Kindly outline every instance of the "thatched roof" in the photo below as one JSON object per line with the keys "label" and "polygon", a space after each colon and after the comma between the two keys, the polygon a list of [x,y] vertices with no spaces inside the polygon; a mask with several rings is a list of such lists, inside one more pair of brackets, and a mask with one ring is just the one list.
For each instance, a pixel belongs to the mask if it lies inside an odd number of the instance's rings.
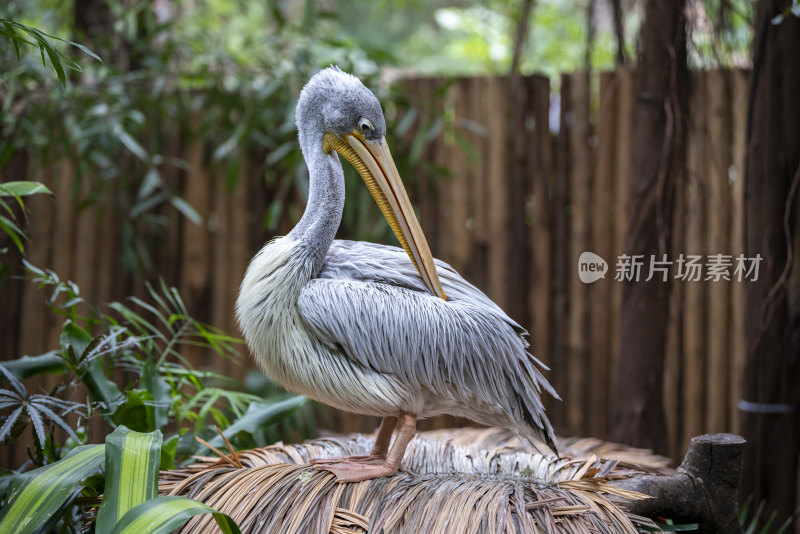
{"label": "thatched roof", "polygon": [[[364,435],[324,438],[297,445],[277,444],[224,457],[204,457],[186,468],[162,473],[159,489],[162,494],[179,494],[198,499],[235,518],[244,533],[379,533],[383,532],[446,533],[637,533],[636,525],[656,526],[646,519],[629,515],[606,498],[610,495],[636,500],[642,495],[613,487],[608,481],[645,473],[667,474],[669,462],[645,451],[612,445],[596,440],[561,440],[562,459],[526,452],[506,429],[452,429],[421,433],[412,441],[406,452],[402,470],[395,476],[350,484],[337,484],[332,474],[307,465],[309,458],[367,454],[372,446],[372,438]],[[217,532],[210,518],[188,524],[182,532]]]}

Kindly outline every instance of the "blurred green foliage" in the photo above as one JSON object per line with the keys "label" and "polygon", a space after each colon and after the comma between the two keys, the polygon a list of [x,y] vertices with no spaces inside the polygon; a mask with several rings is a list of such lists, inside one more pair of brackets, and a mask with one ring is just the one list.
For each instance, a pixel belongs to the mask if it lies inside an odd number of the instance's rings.
{"label": "blurred green foliage", "polygon": [[[187,163],[172,156],[168,145],[177,125],[213,144],[212,158],[231,188],[241,178],[241,154],[262,151],[264,162],[243,179],[262,179],[275,194],[263,218],[264,231],[275,232],[282,217],[297,221],[307,189],[307,177],[295,137],[293,114],[296,96],[303,83],[318,69],[332,63],[358,75],[379,92],[392,130],[401,123],[402,96],[379,84],[379,68],[392,67],[431,75],[507,73],[522,0],[389,1],[340,0],[332,3],[309,0],[249,2],[241,0],[107,0],[111,21],[105,32],[86,34],[75,22],[73,2],[54,0],[10,0],[0,11],[1,16],[85,43],[104,60],[83,62],[83,71],[66,77],[67,93],[63,93],[38,54],[23,52],[18,60],[13,46],[0,47],[0,64],[4,65],[0,121],[0,169],[6,166],[15,153],[24,150],[36,156],[29,160],[46,164],[62,158],[72,159],[77,179],[70,193],[75,204],[82,207],[113,197],[112,209],[124,215],[121,235],[125,269],[138,274],[153,273],[153,260],[146,245],[166,224],[163,210],[173,208],[200,225],[200,216],[163,177],[172,168],[186,168]],[[592,69],[608,69],[614,66],[616,45],[609,2],[596,2],[594,39],[588,43],[588,0],[536,0],[520,62],[522,73],[538,71],[552,76],[557,91],[557,73],[583,68],[589,44]],[[749,48],[751,5],[743,0],[707,0],[693,5],[691,58],[696,65],[738,64]],[[348,201],[341,236],[378,241],[393,241],[390,232],[353,173],[348,172]],[[641,8],[638,2],[623,1],[626,56],[634,58]],[[394,150],[401,172],[413,172],[415,163],[405,150]],[[66,58],[72,53],[67,42],[51,41]],[[134,198],[113,191],[136,191]],[[190,120],[201,109],[201,121]]]}
{"label": "blurred green foliage", "polygon": [[[82,72],[66,79],[67,92],[58,88],[48,65],[42,65],[37,54],[16,56],[13,46],[0,47],[0,63],[13,66],[5,72],[1,104],[0,169],[7,166],[16,153],[24,151],[38,168],[27,169],[31,176],[60,159],[71,160],[76,178],[69,193],[75,206],[97,205],[123,215],[121,235],[124,267],[135,274],[153,274],[153,260],[146,244],[161,232],[168,219],[164,217],[164,207],[175,208],[197,225],[205,222],[163,177],[172,169],[186,169],[187,163],[170,154],[169,139],[179,130],[212,143],[212,162],[225,176],[230,189],[239,179],[261,179],[276,193],[264,219],[265,232],[276,232],[278,219],[287,211],[290,220],[299,218],[303,203],[286,199],[304,199],[308,186],[304,163],[297,145],[293,114],[297,95],[304,82],[320,67],[332,63],[362,76],[367,83],[376,83],[377,64],[357,44],[342,42],[332,29],[331,16],[312,2],[285,5],[281,2],[259,4],[212,0],[194,3],[193,10],[184,3],[172,4],[186,13],[159,12],[151,1],[108,2],[114,17],[113,33],[93,37],[91,45],[105,62],[85,64]],[[80,32],[71,27],[71,10],[63,10],[63,4],[45,0],[12,1],[5,7],[10,17],[29,23],[38,14],[38,22],[61,36]],[[264,162],[248,177],[241,177],[242,153],[264,152]],[[391,233],[378,223],[349,236],[383,240]],[[371,203],[349,202],[348,210],[374,209]],[[136,191],[135,196],[118,193]]]}

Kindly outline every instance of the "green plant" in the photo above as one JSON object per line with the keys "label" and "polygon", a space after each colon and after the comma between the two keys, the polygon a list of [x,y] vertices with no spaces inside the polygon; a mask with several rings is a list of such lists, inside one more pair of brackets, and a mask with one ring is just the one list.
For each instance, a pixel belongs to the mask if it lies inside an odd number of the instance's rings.
{"label": "green plant", "polygon": [[672,520],[667,519],[663,520],[655,521],[657,526],[655,529],[637,525],[637,529],[642,533],[649,532],[690,532],[699,530],[699,524],[674,524]]}
{"label": "green plant", "polygon": [[777,515],[777,511],[773,511],[768,518],[764,514],[766,505],[766,501],[761,501],[751,516],[751,510],[753,503],[753,499],[750,495],[745,501],[739,512],[739,521],[743,529],[745,534],[783,534],[787,532],[792,523],[793,517],[789,517],[782,524],[773,527],[778,519]]}
{"label": "green plant", "polygon": [[[210,351],[217,357],[239,360],[242,341],[192,318],[177,291],[162,282],[158,287],[147,285],[150,301],[132,297],[126,302],[109,303],[112,314],[88,307],[80,296],[80,290],[73,282],[64,282],[53,272],[24,262],[34,282],[50,291],[46,301],[52,311],[65,317],[59,350],[34,357],[21,358],[7,363],[12,372],[31,373],[52,371],[58,363],[78,382],[85,385],[89,393],[90,416],[100,416],[112,426],[124,425],[141,433],[158,429],[167,433],[163,465],[171,467],[175,453],[182,457],[199,451],[194,436],[214,438],[211,424],[227,429],[238,421],[236,434],[230,436],[235,444],[246,446],[260,442],[264,428],[292,414],[305,403],[303,397],[290,397],[273,389],[268,403],[261,396],[245,391],[243,385],[230,378],[211,371],[195,369],[180,353],[185,346],[200,347]],[[129,383],[121,386],[110,378],[114,370],[123,370],[131,376]],[[275,413],[275,405],[283,406]]]}
{"label": "green plant", "polygon": [[25,233],[20,227],[17,221],[13,206],[9,201],[9,197],[15,200],[20,210],[24,212],[25,208],[23,197],[38,194],[47,194],[52,195],[52,192],[43,184],[37,182],[25,181],[10,182],[0,183],[0,211],[5,212],[5,215],[0,212],[0,227],[11,239],[21,254],[24,252],[24,245],[23,241],[26,237]]}
{"label": "green plant", "polygon": [[[107,439],[106,456],[117,446],[114,435],[129,430],[158,437],[158,468],[169,469],[208,449],[194,438],[199,437],[215,446],[223,444],[213,427],[217,425],[237,448],[267,444],[287,435],[278,426],[294,428],[306,437],[314,432],[305,399],[267,388],[267,396],[246,391],[243,384],[215,372],[195,369],[180,353],[185,346],[200,347],[220,358],[237,358],[242,341],[191,318],[177,291],[162,282],[158,287],[148,286],[149,300],[135,298],[109,304],[108,312],[88,306],[80,296],[80,288],[72,282],[61,280],[54,272],[24,263],[34,282],[47,292],[46,301],[51,311],[64,319],[59,348],[41,355],[18,358],[0,365],[0,387],[0,414],[6,419],[0,427],[0,442],[10,445],[20,438],[30,425],[34,440],[29,462],[40,469],[83,462],[85,451],[86,427],[90,420],[99,420],[116,431]],[[61,374],[62,380],[52,391],[30,394],[20,379],[54,371]],[[23,465],[17,471],[0,476],[0,494],[10,485],[11,489],[1,507],[7,508],[28,476]],[[52,520],[67,525],[85,524],[86,519],[73,507],[60,502]],[[155,516],[175,507],[188,506],[151,503],[142,507]],[[118,510],[106,524],[124,520],[124,512]],[[193,504],[180,513],[191,514],[197,507]],[[102,481],[94,480],[94,487],[102,490]],[[117,378],[124,372],[128,379],[123,383]],[[79,482],[68,477],[74,487]],[[72,489],[63,495],[74,496]],[[107,477],[111,471],[107,460]]]}
{"label": "green plant", "polygon": [[46,66],[45,55],[49,58],[52,66],[55,71],[63,89],[66,89],[66,79],[65,68],[80,72],[81,68],[79,64],[72,60],[52,44],[51,40],[62,42],[77,48],[98,61],[102,62],[101,58],[84,46],[80,44],[47,34],[36,28],[25,25],[6,18],[0,18],[0,34],[10,39],[12,43],[18,60],[20,59],[20,45],[38,46],[43,66]]}
{"label": "green plant", "polygon": [[[29,394],[22,382],[0,363],[0,372],[10,382],[12,389],[0,389],[0,409],[11,410],[0,428],[0,442],[5,442],[9,438],[13,439],[25,427],[21,422],[26,416],[34,430],[33,434],[39,459],[37,463],[42,463],[48,449],[53,446],[53,431],[56,426],[65,431],[70,437],[79,443],[79,438],[64,418],[71,413],[77,414],[85,417],[82,404],[43,394]],[[52,452],[47,456],[52,456]]]}
{"label": "green plant", "polygon": [[[198,9],[154,23],[151,1],[108,1],[116,22],[114,37],[129,41],[120,49],[135,51],[139,68],[131,71],[114,61],[84,65],[83,74],[73,77],[68,92],[52,90],[52,77],[41,74],[36,63],[27,62],[6,73],[6,94],[0,103],[0,170],[7,166],[14,155],[24,154],[30,173],[45,171],[64,162],[75,173],[68,182],[62,173],[51,173],[47,183],[81,209],[113,210],[119,217],[124,272],[152,278],[156,270],[149,243],[169,224],[177,224],[171,213],[177,211],[191,224],[204,223],[200,214],[186,201],[180,175],[190,168],[184,147],[196,141],[208,146],[207,170],[222,177],[229,192],[242,180],[263,182],[268,205],[260,226],[265,238],[300,216],[308,186],[305,165],[297,145],[293,114],[298,91],[316,69],[334,63],[361,76],[368,84],[377,85],[377,58],[386,57],[376,45],[368,49],[340,36],[338,20],[314,2],[307,2],[305,13],[298,14],[276,2],[248,4],[244,14],[226,2],[203,0]],[[394,239],[363,187],[351,188],[354,192],[346,206],[344,236],[382,241]],[[70,26],[71,13],[42,1],[52,33],[76,33]],[[20,18],[37,16],[31,3],[11,0],[9,10]],[[396,94],[380,95],[389,110]],[[360,179],[350,172],[347,183],[356,184]],[[396,151],[398,165],[402,167],[402,151]],[[0,61],[12,51],[0,49]],[[396,121],[395,113],[389,113],[390,122]]]}
{"label": "green plant", "polygon": [[[102,487],[102,500],[98,510],[94,531],[98,534],[139,534],[144,531],[153,534],[170,532],[195,515],[212,513],[224,534],[240,533],[238,527],[232,519],[199,502],[183,497],[157,497],[157,489],[162,441],[161,432],[138,433],[121,426],[106,438],[106,444],[78,447],[62,460],[16,477],[9,492],[9,498],[0,518],[0,531],[14,530],[19,534],[27,534],[44,530],[55,523],[61,510],[68,506],[80,492],[94,494],[93,487]],[[104,464],[105,475],[98,473]]]}

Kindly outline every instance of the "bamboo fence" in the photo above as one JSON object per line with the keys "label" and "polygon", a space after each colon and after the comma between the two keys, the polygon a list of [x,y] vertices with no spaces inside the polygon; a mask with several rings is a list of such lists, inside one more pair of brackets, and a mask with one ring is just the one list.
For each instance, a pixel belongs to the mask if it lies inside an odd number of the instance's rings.
{"label": "bamboo fence", "polygon": [[[405,137],[410,138],[443,117],[442,129],[429,128],[416,171],[404,177],[434,254],[454,266],[530,331],[533,353],[552,368],[548,375],[564,402],[547,401],[548,414],[560,434],[605,437],[610,433],[610,403],[618,362],[622,282],[614,280],[617,258],[623,254],[628,210],[632,200],[633,119],[636,90],[635,72],[621,70],[592,76],[584,71],[561,76],[557,93],[543,76],[402,80],[402,88],[419,113]],[[231,190],[210,157],[211,142],[175,125],[163,134],[169,154],[186,160],[187,170],[172,169],[164,179],[200,212],[204,224],[197,225],[165,208],[166,230],[149,244],[157,272],[178,289],[197,318],[237,334],[233,308],[239,284],[250,257],[271,237],[260,222],[276,190],[250,174],[264,166],[264,149],[240,153],[241,177]],[[745,357],[744,294],[746,281],[692,282],[673,279],[666,364],[663,373],[670,456],[680,458],[690,437],[705,432],[739,432],[737,406]],[[672,261],[682,254],[736,254],[744,252],[744,172],[747,72],[711,71],[692,74],[686,171],[678,183]],[[85,298],[98,304],[145,292],[142,284],[121,269],[121,220],[103,199],[80,207],[69,201],[75,178],[72,163],[59,160],[25,177],[49,184],[57,197],[31,197],[27,259],[78,283]],[[57,348],[62,320],[45,311],[42,293],[30,282],[7,281],[0,311],[3,360]],[[578,258],[583,251],[592,251],[608,261],[607,277],[587,285],[578,278]],[[373,430],[376,420],[327,411],[319,425],[341,432]],[[230,360],[220,361],[201,351],[186,350],[186,357],[199,367],[209,366],[230,376],[243,376],[245,369]],[[29,387],[50,389],[60,377],[46,376],[29,382]],[[422,429],[452,426],[455,420],[445,417],[421,424]],[[294,215],[285,210],[277,234],[288,232]],[[411,142],[389,139],[397,158],[398,146],[408,148]],[[135,192],[113,190],[106,194],[127,195]]]}

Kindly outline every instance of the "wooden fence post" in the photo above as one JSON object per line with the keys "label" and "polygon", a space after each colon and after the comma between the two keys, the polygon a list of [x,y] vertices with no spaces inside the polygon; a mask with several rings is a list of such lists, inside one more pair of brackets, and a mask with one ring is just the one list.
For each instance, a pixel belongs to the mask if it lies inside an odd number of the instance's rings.
{"label": "wooden fence post", "polygon": [[561,393],[567,412],[567,429],[573,436],[586,432],[586,416],[588,412],[589,400],[585,394],[587,384],[589,380],[588,306],[587,287],[577,276],[578,261],[580,254],[589,248],[591,212],[592,151],[589,144],[590,78],[588,72],[580,72],[570,75],[569,109],[570,147],[572,163],[570,175],[571,252],[566,268],[568,278],[570,307],[567,358],[567,390]]}

